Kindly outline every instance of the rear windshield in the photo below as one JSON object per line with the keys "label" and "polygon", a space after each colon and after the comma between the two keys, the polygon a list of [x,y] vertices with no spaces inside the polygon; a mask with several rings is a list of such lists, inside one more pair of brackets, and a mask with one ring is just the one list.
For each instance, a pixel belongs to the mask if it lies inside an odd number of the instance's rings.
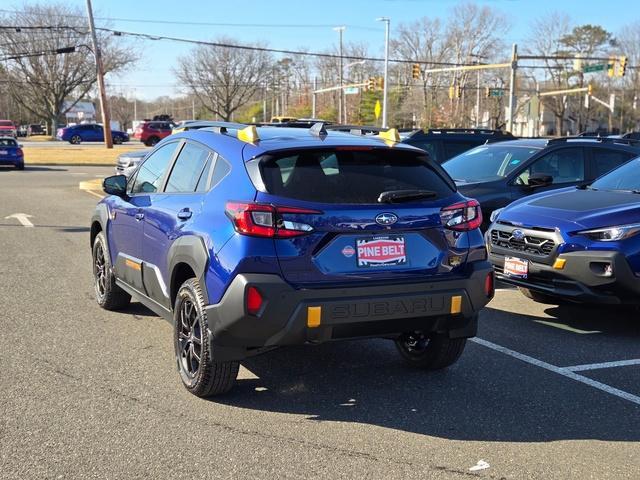
{"label": "rear windshield", "polygon": [[16,141],[12,139],[0,138],[0,147],[13,147],[17,146],[17,142]]}
{"label": "rear windshield", "polygon": [[391,149],[354,149],[337,147],[337,149],[296,151],[268,157],[261,162],[261,172],[268,193],[282,197],[322,203],[340,203],[345,204],[376,203],[381,192],[397,190],[427,190],[435,192],[435,198],[442,198],[450,195],[454,192],[454,188],[441,170],[420,153]]}

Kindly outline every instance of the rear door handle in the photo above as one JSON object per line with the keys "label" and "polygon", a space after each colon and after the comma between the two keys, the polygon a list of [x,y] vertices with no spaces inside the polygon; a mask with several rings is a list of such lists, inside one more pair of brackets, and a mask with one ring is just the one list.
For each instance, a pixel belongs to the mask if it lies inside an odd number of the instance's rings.
{"label": "rear door handle", "polygon": [[138,221],[140,221],[144,219],[144,213],[136,213],[135,215],[135,219]]}
{"label": "rear door handle", "polygon": [[190,219],[192,215],[192,211],[188,208],[184,208],[177,213],[177,217],[182,220],[186,220]]}

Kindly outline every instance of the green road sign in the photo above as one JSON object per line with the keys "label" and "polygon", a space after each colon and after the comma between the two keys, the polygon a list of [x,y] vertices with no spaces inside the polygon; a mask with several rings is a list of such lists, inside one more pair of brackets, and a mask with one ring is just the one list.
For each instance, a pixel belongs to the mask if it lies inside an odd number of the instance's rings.
{"label": "green road sign", "polygon": [[583,72],[585,73],[602,71],[606,70],[609,66],[608,64],[592,64],[590,65],[585,65],[583,68]]}
{"label": "green road sign", "polygon": [[504,96],[504,91],[503,89],[499,89],[495,88],[493,89],[489,89],[489,96],[492,97],[500,97]]}
{"label": "green road sign", "polygon": [[345,87],[343,90],[345,95],[359,94],[359,88],[357,87]]}

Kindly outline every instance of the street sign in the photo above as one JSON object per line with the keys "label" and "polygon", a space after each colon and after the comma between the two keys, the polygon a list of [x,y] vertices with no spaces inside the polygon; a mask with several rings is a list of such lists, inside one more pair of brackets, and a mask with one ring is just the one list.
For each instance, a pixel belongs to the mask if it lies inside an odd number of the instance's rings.
{"label": "street sign", "polygon": [[490,89],[489,90],[489,96],[492,97],[500,97],[504,96],[504,90],[502,89],[496,88],[492,88]]}
{"label": "street sign", "polygon": [[381,104],[379,100],[377,100],[374,109],[374,113],[376,120],[379,119],[381,112]]}
{"label": "street sign", "polygon": [[359,92],[359,88],[357,87],[345,87],[343,90],[344,94],[347,95],[358,94]]}
{"label": "street sign", "polygon": [[583,68],[583,72],[585,73],[602,71],[606,70],[609,66],[608,64],[592,64],[590,65],[585,65]]}

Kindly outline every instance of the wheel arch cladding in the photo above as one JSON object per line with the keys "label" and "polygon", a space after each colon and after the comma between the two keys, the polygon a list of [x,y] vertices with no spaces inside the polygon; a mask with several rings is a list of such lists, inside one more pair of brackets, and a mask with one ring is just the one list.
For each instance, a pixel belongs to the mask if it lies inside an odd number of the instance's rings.
{"label": "wheel arch cladding", "polygon": [[93,247],[93,244],[97,235],[100,231],[106,231],[106,227],[108,219],[108,210],[106,204],[101,203],[96,206],[93,214],[91,219],[90,240],[90,246]]}
{"label": "wheel arch cladding", "polygon": [[182,282],[188,278],[183,278],[184,275],[188,274],[197,278],[200,284],[205,303],[208,303],[209,299],[205,279],[209,258],[208,251],[202,238],[194,235],[186,235],[179,238],[173,243],[168,252],[168,271],[171,272],[170,277],[170,298],[172,307],[175,302],[175,298]]}

